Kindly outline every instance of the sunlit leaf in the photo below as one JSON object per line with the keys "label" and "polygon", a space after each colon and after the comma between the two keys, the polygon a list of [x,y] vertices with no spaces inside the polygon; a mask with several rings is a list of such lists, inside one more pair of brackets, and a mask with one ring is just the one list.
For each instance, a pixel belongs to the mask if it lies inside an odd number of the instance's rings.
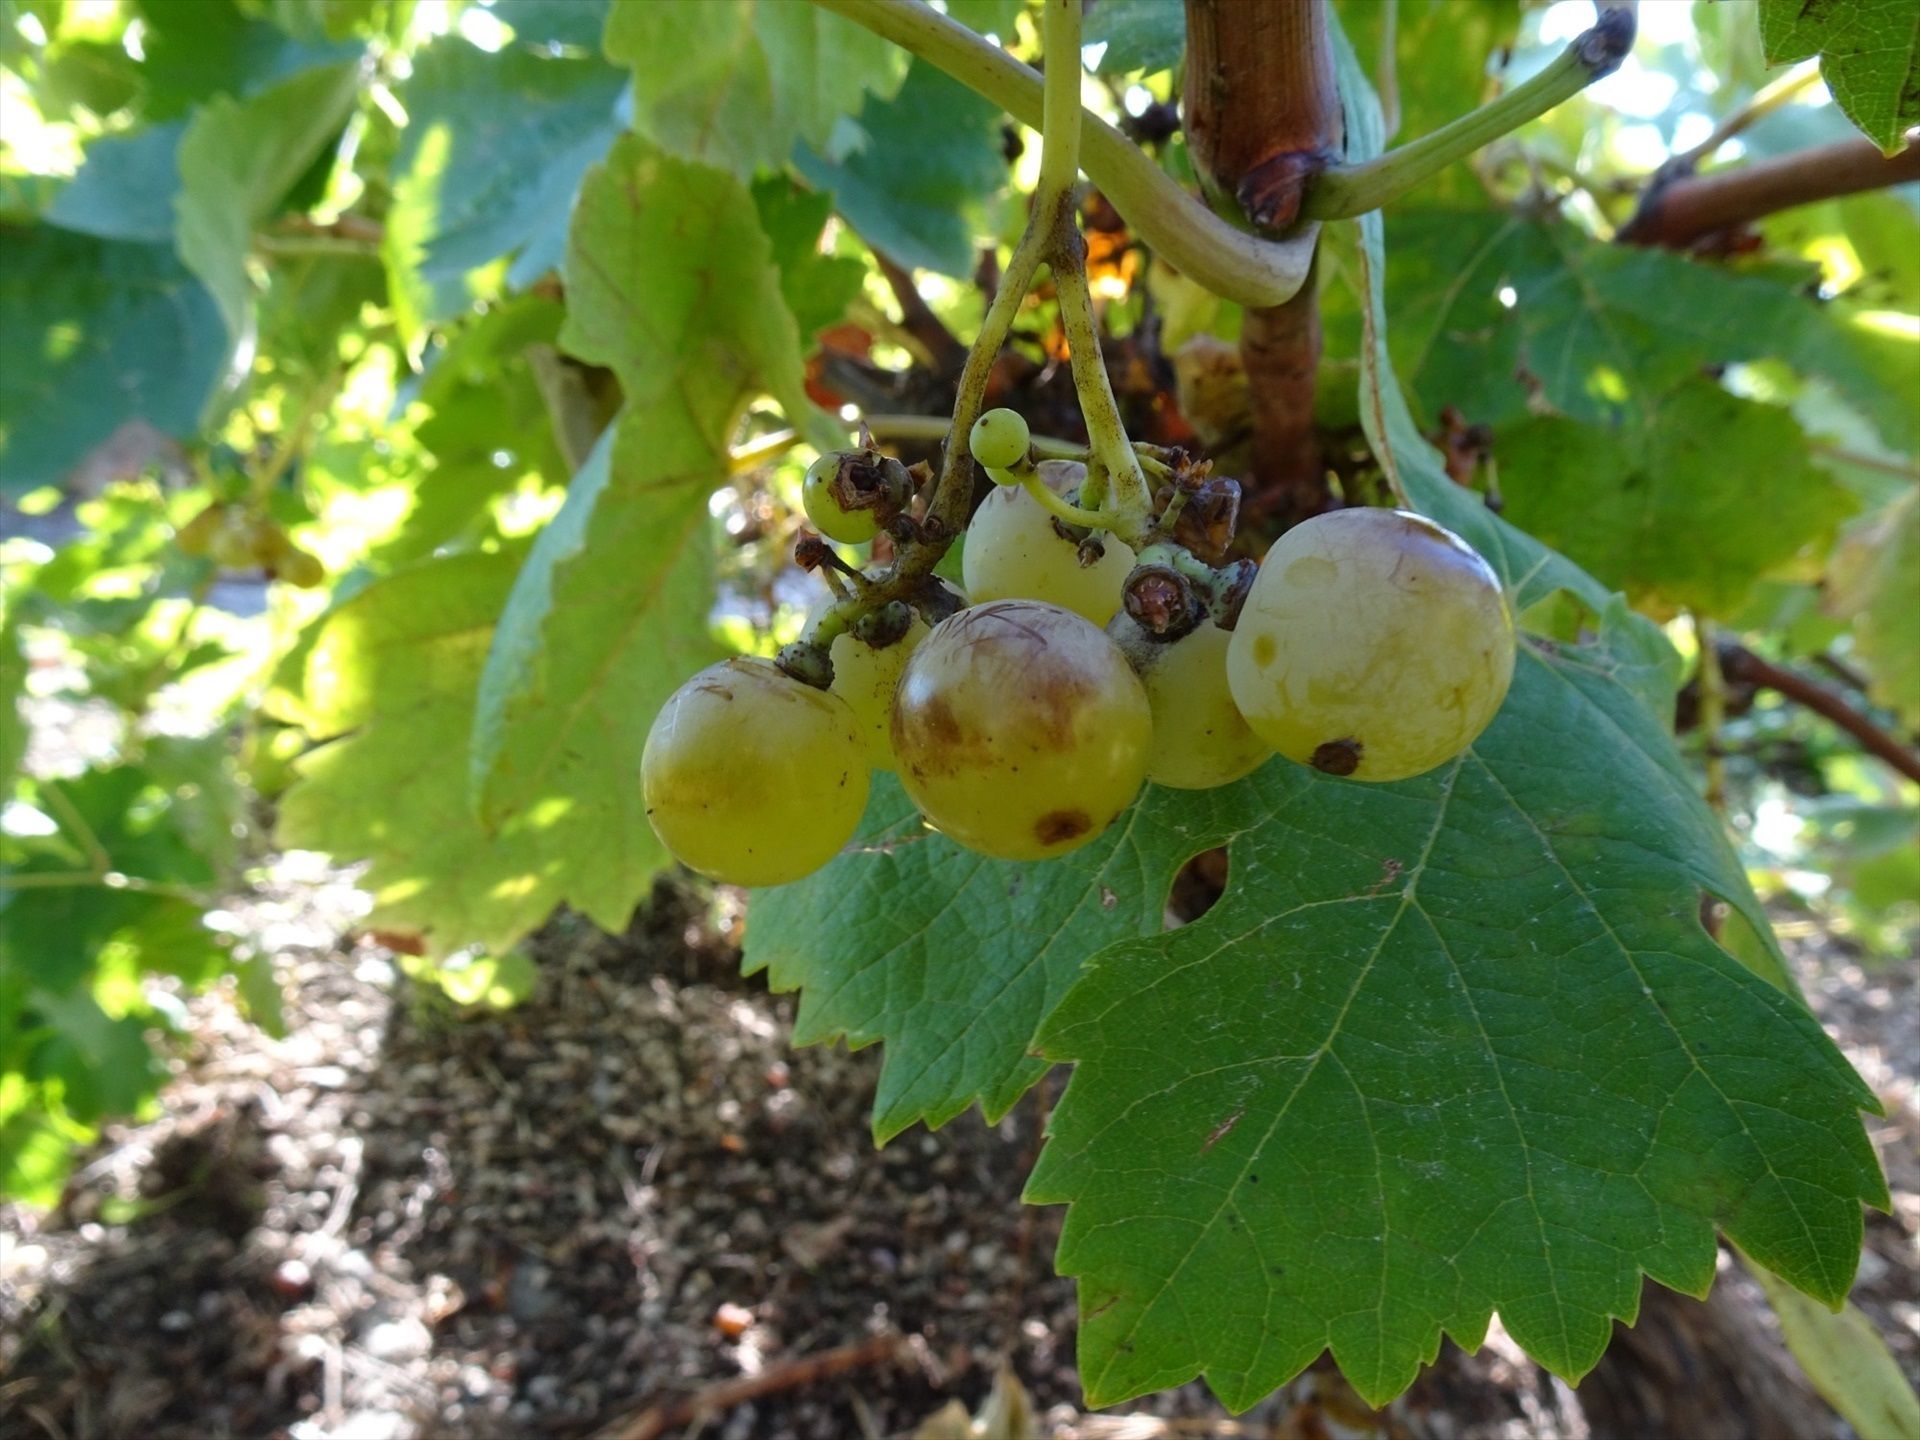
{"label": "sunlit leaf", "polygon": [[253,292],[246,273],[246,255],[255,227],[265,220],[343,124],[359,95],[359,66],[349,63],[312,69],[248,100],[218,99],[201,108],[180,141],[178,160],[182,188],[177,205],[179,255],[214,295],[231,335],[238,339],[248,328]]}
{"label": "sunlit leaf", "polygon": [[750,177],[757,168],[781,164],[796,141],[822,147],[841,118],[858,109],[864,92],[884,97],[898,89],[905,66],[904,53],[865,29],[810,4],[792,4],[779,0],[651,0],[643,4],[617,4],[610,13],[604,43],[609,59],[632,67],[635,87],[635,127],[669,152]]}
{"label": "sunlit leaf", "polygon": [[166,246],[99,240],[46,225],[5,232],[5,263],[0,265],[0,329],[5,329],[11,362],[0,366],[0,487],[15,494],[61,480],[86,454],[128,421],[142,421],[171,436],[193,435],[226,365],[230,345],[213,298]]}
{"label": "sunlit leaf", "polygon": [[1846,3],[1811,3],[1807,0],[1760,0],[1760,29],[1767,60],[1776,65],[1819,55],[1822,75],[1836,102],[1865,134],[1890,154],[1899,149],[1904,132],[1920,123],[1920,13],[1906,0],[1850,0]]}
{"label": "sunlit leaf", "polygon": [[473,792],[490,826],[565,805],[584,838],[569,860],[571,895],[602,923],[619,926],[665,856],[642,812],[638,770],[646,723],[673,689],[715,654],[705,625],[712,594],[708,496],[726,478],[730,432],[742,406],[756,393],[773,392],[801,416],[799,339],[749,195],[725,172],[672,158],[630,136],[588,177],[576,215],[566,270],[571,305],[562,347],[618,373],[627,400],[621,420],[573,482],[565,507],[539,538],[508,602],[481,687],[473,738]]}

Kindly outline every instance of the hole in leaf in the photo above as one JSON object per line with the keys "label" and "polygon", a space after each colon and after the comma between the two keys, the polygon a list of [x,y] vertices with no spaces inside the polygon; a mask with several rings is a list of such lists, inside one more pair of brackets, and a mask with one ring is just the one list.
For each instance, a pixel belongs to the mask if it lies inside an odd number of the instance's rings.
{"label": "hole in leaf", "polygon": [[1218,901],[1228,884],[1229,864],[1227,852],[1223,846],[1198,853],[1175,875],[1166,909],[1166,929],[1176,929],[1200,918]]}

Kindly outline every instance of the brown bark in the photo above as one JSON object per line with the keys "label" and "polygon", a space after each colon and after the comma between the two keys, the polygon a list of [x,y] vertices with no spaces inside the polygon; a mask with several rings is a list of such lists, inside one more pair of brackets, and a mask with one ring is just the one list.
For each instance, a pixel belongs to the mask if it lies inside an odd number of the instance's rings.
{"label": "brown bark", "polygon": [[1324,0],[1187,0],[1187,46],[1184,113],[1189,149],[1203,184],[1219,203],[1230,197],[1256,227],[1283,231],[1295,221],[1308,179],[1337,158],[1343,127]]}
{"label": "brown bark", "polygon": [[1278,307],[1246,311],[1239,347],[1249,386],[1253,430],[1252,475],[1244,490],[1244,508],[1249,522],[1263,529],[1283,529],[1328,509],[1331,502],[1314,421],[1315,382],[1323,345],[1315,280],[1312,276],[1294,299]]}
{"label": "brown bark", "polygon": [[[1307,182],[1338,155],[1344,132],[1324,0],[1188,0],[1184,114],[1189,150],[1202,183],[1217,205],[1234,204],[1259,230],[1282,231],[1295,223]],[[1269,528],[1284,528],[1330,505],[1313,418],[1314,386],[1322,348],[1315,287],[1311,279],[1294,299],[1278,307],[1247,311],[1240,351],[1253,403],[1253,471],[1246,479],[1247,515]]]}
{"label": "brown bark", "polygon": [[1635,1326],[1616,1325],[1609,1349],[1596,1368],[1577,1386],[1576,1394],[1594,1440],[1641,1440],[1648,1436],[1686,1437],[1690,1440],[1802,1440],[1835,1432],[1836,1423],[1764,1322],[1764,1300],[1745,1294],[1723,1277],[1704,1303],[1647,1282]]}
{"label": "brown bark", "polygon": [[1625,243],[1682,248],[1780,211],[1806,204],[1920,179],[1920,144],[1911,144],[1893,157],[1885,157],[1873,142],[1856,137],[1702,175],[1683,174],[1657,181],[1643,194],[1638,210],[1616,237]]}
{"label": "brown bark", "polygon": [[1908,778],[1920,782],[1920,753],[1902,742],[1843,698],[1797,671],[1775,664],[1730,641],[1719,646],[1720,665],[1727,680],[1772,689],[1792,701],[1826,718],[1858,741],[1863,748]]}

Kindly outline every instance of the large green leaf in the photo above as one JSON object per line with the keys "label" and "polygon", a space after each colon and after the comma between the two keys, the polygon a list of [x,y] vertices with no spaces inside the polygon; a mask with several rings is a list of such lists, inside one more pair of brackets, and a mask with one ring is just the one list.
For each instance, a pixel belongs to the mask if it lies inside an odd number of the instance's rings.
{"label": "large green leaf", "polygon": [[1084,44],[1104,47],[1095,68],[1102,74],[1125,75],[1140,72],[1150,73],[1180,67],[1185,51],[1185,8],[1158,0],[1100,0],[1088,14],[1084,31]]}
{"label": "large green leaf", "polygon": [[1899,149],[1904,132],[1920,123],[1920,10],[1907,0],[1846,0],[1842,3],[1821,3],[1817,0],[1760,0],[1760,29],[1767,60],[1776,65],[1819,55],[1823,79],[1841,108],[1859,129],[1890,155]]}
{"label": "large green leaf", "polygon": [[824,147],[838,120],[858,108],[863,91],[884,97],[897,90],[905,67],[904,53],[866,30],[813,6],[777,0],[652,0],[643,4],[619,4],[610,11],[604,42],[609,59],[633,68],[636,128],[673,153],[750,177],[756,169],[782,164],[796,141]]}
{"label": "large green leaf", "polygon": [[88,146],[84,165],[46,211],[47,220],[64,228],[108,239],[170,244],[175,228],[174,198],[180,187],[177,153],[187,123],[176,121],[128,133],[104,135]]}
{"label": "large green leaf", "polygon": [[1790,411],[1737,397],[1707,379],[1690,379],[1660,398],[1642,443],[1631,444],[1616,433],[1556,416],[1530,419],[1500,431],[1500,471],[1508,518],[1652,608],[1687,607],[1720,617],[1736,611],[1761,575],[1804,550],[1821,551],[1854,504],[1849,493],[1811,460],[1804,433]]}
{"label": "large green leaf", "polygon": [[611,0],[493,0],[492,10],[495,16],[511,26],[517,39],[524,43],[561,45],[598,52]]}
{"label": "large green leaf", "polygon": [[410,115],[394,165],[394,204],[388,213],[385,251],[409,329],[445,321],[472,303],[465,281],[469,272],[503,256],[516,256],[513,280],[521,286],[559,265],[571,202],[589,165],[603,156],[622,127],[615,112],[628,77],[595,55],[555,57],[518,44],[490,52],[449,36],[421,51],[402,95]]}
{"label": "large green leaf", "polygon": [[1002,119],[998,109],[929,64],[915,60],[899,93],[891,99],[870,98],[849,133],[856,138],[837,159],[804,148],[795,153],[795,162],[810,182],[833,192],[835,207],[868,243],[902,265],[963,277],[971,274],[977,259],[974,222],[968,218],[981,198],[1004,186],[1007,172],[999,138]]}
{"label": "large green leaf", "polygon": [[874,796],[861,831],[846,853],[813,878],[754,895],[747,932],[745,969],[766,972],[772,989],[802,991],[794,1043],[806,1044],[843,1037],[852,1045],[887,1042],[872,1119],[876,1139],[884,1142],[917,1121],[938,1127],[977,1101],[993,1120],[1004,1114],[1047,1067],[1031,1053],[1033,1033],[1095,951],[1116,940],[1159,931],[1173,874],[1192,855],[1250,822],[1248,800],[1239,788],[1194,795],[1155,789],[1101,840],[1052,864],[1036,865],[988,860],[927,829],[891,778],[876,774]]}
{"label": "large green leaf", "polygon": [[[1081,1284],[1080,1370],[1091,1400],[1105,1404],[1202,1374],[1231,1406],[1247,1406],[1328,1349],[1363,1395],[1379,1403],[1406,1386],[1447,1335],[1476,1346],[1495,1312],[1518,1342],[1553,1371],[1577,1377],[1599,1359],[1616,1318],[1635,1315],[1644,1275],[1698,1294],[1712,1284],[1719,1227],[1782,1277],[1831,1304],[1845,1295],[1858,1256],[1861,1202],[1887,1202],[1857,1111],[1876,1102],[1785,984],[1769,940],[1763,978],[1714,944],[1699,922],[1702,892],[1725,899],[1762,936],[1767,922],[1646,694],[1652,636],[1614,604],[1587,646],[1526,645],[1504,710],[1464,757],[1416,781],[1369,787],[1273,765],[1253,777],[1268,818],[1232,841],[1227,894],[1194,925],[1102,951],[1040,1032],[1046,1056],[1077,1063],[1027,1195],[1071,1204],[1057,1262]],[[1412,503],[1472,538],[1523,595],[1552,558],[1449,481],[1408,415],[1385,354],[1382,219],[1371,214],[1342,264],[1363,293],[1361,413],[1372,445]],[[1378,153],[1380,116],[1347,51],[1342,57],[1351,155]]]}
{"label": "large green leaf", "polygon": [[1914,487],[1849,530],[1833,557],[1827,601],[1833,612],[1851,618],[1857,652],[1871,669],[1871,698],[1896,712],[1907,726],[1920,728],[1920,645],[1916,644],[1920,613],[1920,486]]}
{"label": "large green leaf", "polygon": [[489,825],[564,807],[583,841],[570,857],[572,899],[604,923],[619,925],[664,857],[639,804],[639,761],[648,721],[671,691],[716,653],[705,627],[712,591],[708,497],[726,477],[729,435],[743,405],[755,394],[775,393],[797,419],[804,414],[798,336],[750,196],[740,183],[721,171],[669,157],[637,137],[627,137],[589,174],[577,206],[566,267],[569,308],[562,348],[616,371],[627,399],[622,418],[574,482],[562,512],[541,536],[514,587],[487,665],[473,730],[472,791]]}
{"label": "large green leaf", "polygon": [[233,0],[136,0],[144,59],[140,67],[145,116],[152,121],[175,119],[216,96],[246,97],[263,92],[310,68],[347,62],[359,54],[361,46],[316,35],[297,37],[270,21],[249,13]]}
{"label": "large green leaf", "polygon": [[1716,1225],[1794,1283],[1831,1302],[1845,1295],[1860,1246],[1860,1201],[1885,1204],[1884,1188],[1854,1110],[1874,1102],[1801,1005],[1717,949],[1697,921],[1702,887],[1752,908],[1743,880],[1660,727],[1604,670],[1606,655],[1528,650],[1502,716],[1466,757],[1431,777],[1372,789],[1275,766],[1259,780],[1271,819],[1229,848],[1232,884],[1214,911],[1169,939],[1132,942],[1101,954],[1042,1032],[1048,1057],[1078,1062],[1027,1195],[1072,1204],[1057,1263],[1082,1281],[1081,1374],[1091,1400],[1105,1404],[1202,1374],[1230,1405],[1244,1408],[1329,1348],[1360,1392],[1378,1404],[1407,1385],[1447,1333],[1471,1349],[1496,1310],[1514,1339],[1554,1372],[1577,1378],[1601,1356],[1616,1318],[1636,1314],[1642,1274],[1699,1295],[1713,1282]]}
{"label": "large green leaf", "polygon": [[253,298],[245,266],[254,228],[268,217],[343,125],[359,94],[360,76],[356,62],[312,68],[248,100],[219,97],[199,109],[180,142],[178,161],[182,189],[176,202],[179,255],[216,298],[230,334],[237,338],[247,331]]}
{"label": "large green leaf", "polygon": [[167,246],[101,240],[45,225],[0,232],[0,323],[11,358],[0,369],[0,489],[15,493],[58,481],[125,421],[140,420],[178,438],[193,434],[226,366],[230,346],[213,299]]}
{"label": "large green leaf", "polygon": [[538,924],[571,890],[575,857],[590,853],[595,842],[587,815],[563,802],[485,832],[469,813],[466,748],[478,686],[496,620],[514,579],[519,557],[509,552],[436,558],[373,583],[329,613],[306,658],[303,721],[316,736],[331,740],[298,762],[299,779],[281,800],[279,843],[371,862],[362,883],[375,899],[372,924],[421,934],[433,955],[445,955],[467,944],[501,949]]}
{"label": "large green leaf", "polygon": [[1696,261],[1661,250],[1601,243],[1565,224],[1483,209],[1420,209],[1395,218],[1397,239],[1389,271],[1394,353],[1429,420],[1446,404],[1460,404],[1470,419],[1498,426],[1544,408],[1590,424],[1646,429],[1665,392],[1706,366],[1775,358],[1829,383],[1874,422],[1889,445],[1911,450],[1920,438],[1920,416],[1910,399],[1920,388],[1920,345],[1840,306],[1816,302],[1805,293],[1806,273],[1773,269],[1744,270]]}
{"label": "large green leaf", "polygon": [[1720,615],[1736,609],[1756,579],[1802,546],[1819,547],[1851,507],[1844,487],[1811,464],[1801,427],[1785,410],[1734,397],[1700,375],[1705,367],[1775,359],[1822,380],[1874,421],[1890,444],[1910,446],[1920,422],[1909,396],[1920,389],[1920,344],[1864,315],[1807,298],[1797,272],[1728,269],[1650,250],[1598,243],[1566,226],[1479,210],[1427,208],[1396,221],[1397,244],[1390,269],[1395,349],[1431,423],[1448,404],[1493,427],[1501,486],[1514,518],[1614,584],[1662,605],[1690,604]]}
{"label": "large green leaf", "polygon": [[753,185],[753,198],[779,271],[782,291],[804,341],[823,328],[841,319],[849,303],[862,292],[868,266],[855,257],[820,253],[819,241],[834,206],[829,195],[803,189],[786,175],[766,177]]}

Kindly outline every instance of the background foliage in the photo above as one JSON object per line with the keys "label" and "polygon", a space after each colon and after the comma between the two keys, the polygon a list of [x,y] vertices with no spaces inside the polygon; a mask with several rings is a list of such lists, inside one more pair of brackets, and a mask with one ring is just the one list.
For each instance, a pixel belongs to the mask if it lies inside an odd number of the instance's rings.
{"label": "background foliage", "polygon": [[[1616,243],[1639,185],[1772,79],[1769,64],[1818,55],[1824,81],[1722,147],[1725,165],[1861,130],[1887,148],[1920,117],[1901,6],[1830,7],[1821,23],[1760,3],[1648,7],[1649,32],[1619,75],[1361,224],[1328,227],[1320,285],[1328,348],[1315,413],[1351,495],[1398,494],[1471,538],[1505,576],[1532,632],[1509,707],[1468,758],[1430,778],[1369,789],[1275,763],[1221,793],[1153,792],[1097,845],[1045,868],[985,862],[922,830],[895,786],[879,784],[860,845],[812,881],[753,897],[748,965],[802,995],[798,1039],[885,1043],[874,1135],[1013,1105],[1054,1060],[1078,1065],[1029,1195],[1074,1205],[1059,1263],[1083,1283],[1082,1373],[1097,1402],[1204,1374],[1230,1403],[1248,1404],[1328,1345],[1366,1396],[1396,1392],[1447,1333],[1472,1344],[1495,1309],[1529,1352],[1567,1375],[1589,1367],[1648,1275],[1696,1293],[1711,1282],[1715,1226],[1794,1287],[1838,1304],[1851,1278],[1863,1201],[1885,1202],[1855,1111],[1874,1102],[1792,996],[1760,897],[1817,909],[1871,951],[1907,944],[1920,906],[1917,796],[1830,727],[1768,698],[1674,739],[1675,693],[1710,634],[1858,679],[1857,702],[1895,733],[1920,723],[1920,222],[1911,185],[1770,215],[1735,254],[1689,255]],[[375,926],[449,976],[497,966],[560,904],[618,929],[663,866],[634,778],[648,718],[681,679],[715,655],[789,638],[814,595],[786,564],[803,461],[845,432],[842,405],[937,413],[940,366],[912,304],[963,336],[979,317],[979,261],[1017,233],[1037,145],[940,71],[808,5],[755,0],[610,6],[591,0],[0,0],[0,318],[17,361],[0,368],[0,485],[8,498],[1,697],[0,1189],[47,1201],[98,1122],[152,1103],[175,993],[230,982],[263,1025],[278,1023],[271,959],[229,945],[218,901],[263,838],[364,863]],[[1419,135],[1536,68],[1587,21],[1587,6],[1402,0],[1395,39],[1402,134]],[[1244,414],[1168,377],[1241,318],[1111,231],[1104,320],[1177,439],[1210,438],[1227,464]],[[1180,7],[1104,0],[1088,15],[1088,103],[1136,118],[1178,90]],[[268,518],[326,563],[326,584],[303,591],[174,543],[209,502]],[[114,729],[110,763],[31,753],[19,699],[66,698]],[[1228,893],[1200,922],[1165,933],[1166,892],[1187,859],[1226,845]],[[1032,58],[1035,32],[1020,0],[952,0],[949,12]],[[1384,128],[1363,68],[1343,50],[1350,156],[1378,153]],[[1032,375],[1061,355],[1044,298],[1023,315],[1015,347]],[[1491,454],[1462,472],[1432,446],[1462,420],[1492,429]],[[1686,752],[1717,750],[1733,845]],[[1382,6],[1342,8],[1360,55],[1378,54]],[[1171,175],[1191,176],[1178,135],[1153,147]],[[210,733],[177,733],[180,710],[221,717]],[[1703,899],[1727,912],[1721,945],[1699,923]]]}

